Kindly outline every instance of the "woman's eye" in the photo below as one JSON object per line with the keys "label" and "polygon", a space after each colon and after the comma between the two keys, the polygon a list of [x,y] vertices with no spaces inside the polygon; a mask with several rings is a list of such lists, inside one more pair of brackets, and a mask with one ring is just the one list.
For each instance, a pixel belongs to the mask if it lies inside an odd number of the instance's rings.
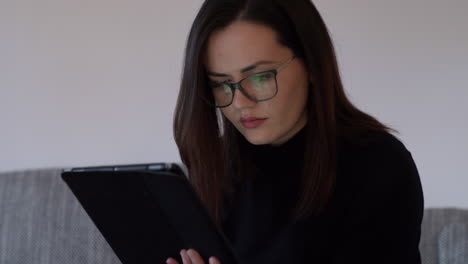
{"label": "woman's eye", "polygon": [[232,91],[230,87],[230,86],[225,83],[222,84],[224,92],[227,93],[232,93]]}
{"label": "woman's eye", "polygon": [[264,74],[259,74],[252,76],[252,80],[257,81],[264,81],[269,79],[270,77],[271,79],[271,74],[267,73],[262,73]]}
{"label": "woman's eye", "polygon": [[252,84],[256,86],[257,88],[262,87],[263,87],[263,85],[267,84],[271,78],[271,74],[267,73],[261,73],[263,74],[258,74],[251,77],[250,79]]}
{"label": "woman's eye", "polygon": [[220,86],[224,83],[216,81],[211,81],[211,79],[208,83],[208,86],[213,89],[213,88],[217,88],[222,87]]}
{"label": "woman's eye", "polygon": [[209,87],[214,88],[223,86],[228,82],[226,81],[219,81],[209,80],[208,83]]}
{"label": "woman's eye", "polygon": [[232,93],[231,87],[225,82],[211,81],[210,82],[209,80],[208,85],[211,88],[209,89],[215,90],[219,92],[228,93]]}

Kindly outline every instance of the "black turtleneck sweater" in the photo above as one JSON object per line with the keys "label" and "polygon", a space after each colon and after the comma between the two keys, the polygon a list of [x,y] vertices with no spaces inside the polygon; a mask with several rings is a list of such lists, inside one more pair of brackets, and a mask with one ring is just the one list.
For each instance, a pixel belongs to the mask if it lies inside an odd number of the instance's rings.
{"label": "black turtleneck sweater", "polygon": [[388,263],[422,263],[418,247],[419,243],[424,204],[422,188],[418,172],[410,153],[398,139],[391,134],[382,132],[373,134],[371,143],[364,145],[345,143],[339,145],[336,190],[332,200],[324,212],[320,215],[295,224],[289,224],[288,218],[298,197],[304,153],[305,129],[304,128],[287,142],[279,146],[264,145],[258,146],[251,145],[253,160],[259,170],[257,174],[244,180],[233,202],[228,209],[223,224],[223,231],[232,245],[242,264],[310,264]]}

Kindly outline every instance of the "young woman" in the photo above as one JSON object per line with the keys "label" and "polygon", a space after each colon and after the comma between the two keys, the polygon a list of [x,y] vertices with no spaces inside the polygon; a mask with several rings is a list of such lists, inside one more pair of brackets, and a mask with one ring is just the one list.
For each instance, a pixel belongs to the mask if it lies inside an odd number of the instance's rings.
{"label": "young woman", "polygon": [[[174,135],[183,163],[187,166],[190,180],[215,222],[229,240],[242,264],[255,263],[335,263],[420,263],[419,242],[424,203],[420,179],[411,154],[391,132],[396,132],[354,106],[346,97],[340,77],[333,45],[324,22],[314,5],[308,0],[205,0],[192,26],[186,49],[184,69],[174,120]],[[204,260],[195,249],[181,249],[183,264],[221,263],[215,256]],[[167,264],[178,263],[174,258],[168,258]]]}

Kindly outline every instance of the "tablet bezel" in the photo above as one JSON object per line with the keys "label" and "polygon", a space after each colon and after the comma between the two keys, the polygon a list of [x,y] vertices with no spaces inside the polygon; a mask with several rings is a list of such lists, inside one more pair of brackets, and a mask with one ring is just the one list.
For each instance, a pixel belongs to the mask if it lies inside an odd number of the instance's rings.
{"label": "tablet bezel", "polygon": [[[137,164],[75,168],[63,171],[61,176],[102,235],[119,258],[124,264],[131,263],[143,264],[148,263],[164,263],[168,257],[173,257],[182,263],[179,253],[180,249],[195,248],[206,260],[211,256],[216,256],[224,264],[235,264],[239,263],[226,237],[212,221],[182,169],[176,163],[155,163],[151,164]],[[148,247],[147,243],[154,245],[160,245],[160,252],[155,248]],[[137,221],[127,214],[133,214],[144,221]],[[146,236],[153,233],[154,238]],[[159,221],[158,226],[152,224]],[[155,235],[162,234],[165,238]]]}

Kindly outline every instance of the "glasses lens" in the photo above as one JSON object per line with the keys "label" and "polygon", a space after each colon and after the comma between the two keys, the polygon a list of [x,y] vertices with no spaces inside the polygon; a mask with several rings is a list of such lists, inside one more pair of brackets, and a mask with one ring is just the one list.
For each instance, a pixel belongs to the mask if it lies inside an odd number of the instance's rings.
{"label": "glasses lens", "polygon": [[[245,79],[240,83],[245,93],[247,93],[248,97],[253,100],[258,101],[266,100],[274,97],[277,91],[277,87],[275,74],[272,72],[264,72],[251,75]],[[231,104],[233,97],[233,90],[229,85],[225,83],[215,82],[210,82],[210,87],[212,91],[213,95],[214,105],[218,107],[222,107]]]}
{"label": "glasses lens", "polygon": [[231,103],[233,96],[233,92],[229,86],[229,85],[223,83],[213,82],[212,82],[210,86],[212,90],[213,94],[214,104],[215,106],[220,107],[228,105]]}
{"label": "glasses lens", "polygon": [[273,97],[276,93],[276,85],[275,74],[272,72],[266,72],[254,74],[242,81],[241,84],[247,94],[252,98],[258,101],[269,99]]}

